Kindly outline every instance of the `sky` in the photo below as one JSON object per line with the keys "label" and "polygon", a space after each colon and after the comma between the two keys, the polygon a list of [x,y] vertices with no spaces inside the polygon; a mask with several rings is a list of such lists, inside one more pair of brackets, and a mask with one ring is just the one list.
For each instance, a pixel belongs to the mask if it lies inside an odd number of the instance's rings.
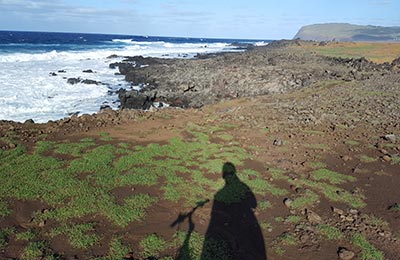
{"label": "sky", "polygon": [[317,23],[342,22],[363,25],[400,26],[400,0],[248,0],[241,1],[231,0],[115,0],[0,0],[0,30],[37,31],[68,32],[99,33],[135,35],[192,37],[211,38],[256,39],[291,39],[302,26]]}

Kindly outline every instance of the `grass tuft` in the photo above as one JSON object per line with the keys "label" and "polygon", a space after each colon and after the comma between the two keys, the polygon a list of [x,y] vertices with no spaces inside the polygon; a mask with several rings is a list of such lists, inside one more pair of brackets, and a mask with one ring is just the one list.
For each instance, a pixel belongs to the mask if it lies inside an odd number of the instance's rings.
{"label": "grass tuft", "polygon": [[47,245],[45,242],[41,241],[37,242],[33,242],[28,244],[23,251],[21,257],[22,260],[33,260],[42,259],[42,258],[44,254],[44,250],[46,249]]}
{"label": "grass tuft", "polygon": [[372,259],[377,260],[383,260],[384,256],[382,252],[378,250],[361,234],[358,233],[353,235],[352,239],[352,243],[356,246],[360,247],[361,249],[361,259],[364,260],[368,260]]}
{"label": "grass tuft", "polygon": [[357,179],[356,178],[352,176],[346,175],[339,173],[326,169],[320,169],[313,172],[312,171],[312,176],[314,180],[320,181],[321,180],[325,180],[333,184],[340,184],[345,183],[349,181],[354,181]]}
{"label": "grass tuft", "polygon": [[8,204],[4,201],[0,201],[0,217],[4,217],[8,216],[11,212],[11,211],[8,206]]}
{"label": "grass tuft", "polygon": [[16,236],[15,234],[16,240],[29,241],[30,241],[36,238],[38,234],[36,230],[31,229],[21,233],[17,233]]}
{"label": "grass tuft", "polygon": [[49,236],[54,237],[60,235],[66,235],[68,238],[70,243],[74,248],[81,249],[86,249],[91,247],[98,243],[100,237],[92,233],[87,234],[94,231],[94,226],[90,223],[85,224],[69,225],[65,224],[52,230]]}
{"label": "grass tuft", "polygon": [[324,224],[320,224],[318,225],[317,226],[317,230],[324,236],[329,240],[338,240],[343,238],[344,237],[341,231],[335,227],[333,227],[329,225]]}
{"label": "grass tuft", "polygon": [[376,162],[377,160],[376,158],[370,157],[366,155],[362,155],[361,154],[360,159],[362,162],[367,163]]}
{"label": "grass tuft", "polygon": [[140,245],[142,248],[142,256],[146,258],[155,258],[159,257],[159,254],[167,248],[167,242],[160,236],[156,234],[149,234],[151,235],[147,235],[144,239],[140,241]]}

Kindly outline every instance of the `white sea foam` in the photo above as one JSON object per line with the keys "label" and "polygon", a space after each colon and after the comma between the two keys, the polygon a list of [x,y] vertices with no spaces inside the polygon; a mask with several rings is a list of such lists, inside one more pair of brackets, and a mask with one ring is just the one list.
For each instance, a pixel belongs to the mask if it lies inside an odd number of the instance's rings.
{"label": "white sea foam", "polygon": [[268,45],[268,42],[262,41],[254,43],[255,46],[264,46]]}
{"label": "white sea foam", "polygon": [[[94,113],[98,111],[101,105],[108,105],[115,109],[119,105],[115,91],[121,88],[131,88],[130,84],[124,80],[124,76],[113,75],[118,71],[109,68],[109,63],[117,61],[122,58],[111,59],[107,57],[114,54],[120,56],[133,56],[138,55],[158,57],[183,57],[193,57],[196,53],[218,52],[230,47],[223,43],[203,44],[175,44],[163,42],[136,42],[129,40],[121,40],[115,39],[114,42],[121,42],[127,45],[122,48],[96,49],[88,51],[51,51],[44,53],[24,53],[0,54],[0,120],[24,121],[31,118],[36,122],[45,122],[66,117],[73,113]],[[107,85],[90,85],[81,83],[73,85],[67,83],[67,78],[78,78],[78,77],[102,82]],[[96,73],[83,73],[82,71],[89,69]],[[58,76],[50,76],[49,72],[55,72]],[[65,73],[59,73],[58,70],[65,70]],[[109,91],[115,92],[110,96]]]}

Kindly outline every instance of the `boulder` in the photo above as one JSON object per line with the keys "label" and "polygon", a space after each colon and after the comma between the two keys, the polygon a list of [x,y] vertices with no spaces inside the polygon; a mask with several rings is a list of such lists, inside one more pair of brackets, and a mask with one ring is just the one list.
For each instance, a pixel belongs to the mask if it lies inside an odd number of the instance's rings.
{"label": "boulder", "polygon": [[82,79],[81,83],[88,84],[102,85],[104,83],[102,83],[98,81],[87,79],[83,80]]}
{"label": "boulder", "polygon": [[338,255],[340,259],[345,260],[350,260],[354,258],[355,254],[354,252],[347,250],[349,249],[344,248],[340,248],[338,251]]}
{"label": "boulder", "polygon": [[157,93],[155,93],[153,97],[147,95],[137,91],[128,91],[123,90],[119,91],[119,97],[121,104],[121,108],[126,109],[141,109],[145,110],[149,109],[156,98]]}
{"label": "boulder", "polygon": [[67,83],[72,85],[77,84],[81,82],[81,79],[79,78],[68,78]]}
{"label": "boulder", "polygon": [[88,84],[103,85],[103,83],[98,81],[88,79],[84,79],[84,80],[80,78],[69,78],[67,79],[67,83],[68,83],[72,85],[78,84],[79,83]]}
{"label": "boulder", "polygon": [[322,219],[318,214],[312,211],[308,210],[307,211],[307,219],[310,223],[317,224],[321,223]]}

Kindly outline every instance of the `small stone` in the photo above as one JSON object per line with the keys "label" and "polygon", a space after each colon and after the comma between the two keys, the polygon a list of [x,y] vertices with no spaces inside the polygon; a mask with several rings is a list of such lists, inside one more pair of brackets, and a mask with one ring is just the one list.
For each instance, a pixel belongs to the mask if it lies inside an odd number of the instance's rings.
{"label": "small stone", "polygon": [[391,142],[391,143],[395,143],[396,141],[396,135],[392,134],[388,134],[384,136],[384,139]]}
{"label": "small stone", "polygon": [[351,160],[351,157],[350,157],[346,155],[345,155],[341,157],[343,161],[347,161],[346,162]]}
{"label": "small stone", "polygon": [[307,211],[307,219],[309,222],[317,224],[321,223],[322,219],[319,215],[312,211],[308,210]]}
{"label": "small stone", "polygon": [[350,260],[354,258],[355,254],[354,252],[347,250],[349,249],[344,248],[340,248],[338,252],[338,255],[340,259],[345,260]]}
{"label": "small stone", "polygon": [[283,146],[284,143],[283,140],[279,139],[275,139],[273,143],[273,145],[278,146]]}
{"label": "small stone", "polygon": [[289,198],[285,198],[283,201],[283,203],[284,203],[286,207],[290,208],[292,203],[293,203],[293,200]]}
{"label": "small stone", "polygon": [[333,212],[339,215],[344,215],[344,211],[338,208],[333,207],[331,208]]}
{"label": "small stone", "polygon": [[12,149],[16,148],[16,145],[13,143],[9,143],[11,144],[8,144],[8,146],[11,150]]}
{"label": "small stone", "polygon": [[124,260],[133,260],[134,259],[134,255],[132,251],[131,253],[129,253],[124,256]]}
{"label": "small stone", "polygon": [[349,212],[351,214],[356,215],[360,212],[358,210],[354,209],[350,209]]}
{"label": "small stone", "polygon": [[46,222],[44,221],[42,221],[38,224],[39,225],[37,226],[41,228],[45,226]]}
{"label": "small stone", "polygon": [[151,106],[148,111],[151,112],[156,112],[159,110],[153,106]]}
{"label": "small stone", "polygon": [[310,238],[308,234],[304,234],[300,236],[300,240],[302,243],[306,243],[309,239]]}
{"label": "small stone", "polygon": [[385,155],[388,155],[389,154],[387,150],[383,149],[379,149],[379,153],[380,152]]}
{"label": "small stone", "polygon": [[381,158],[386,162],[390,162],[392,159],[389,155],[385,155]]}
{"label": "small stone", "polygon": [[345,221],[349,222],[353,222],[354,220],[355,219],[351,216],[346,216],[345,219]]}

